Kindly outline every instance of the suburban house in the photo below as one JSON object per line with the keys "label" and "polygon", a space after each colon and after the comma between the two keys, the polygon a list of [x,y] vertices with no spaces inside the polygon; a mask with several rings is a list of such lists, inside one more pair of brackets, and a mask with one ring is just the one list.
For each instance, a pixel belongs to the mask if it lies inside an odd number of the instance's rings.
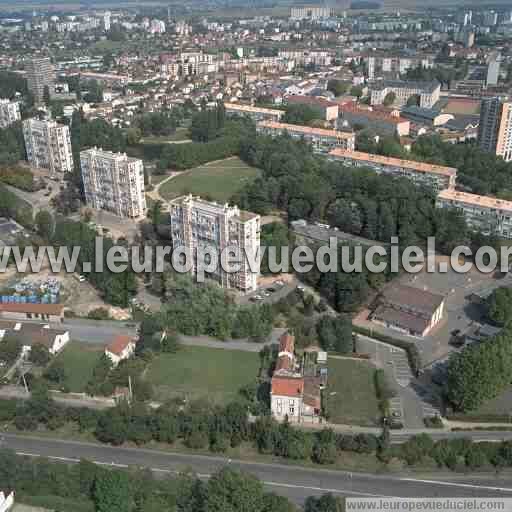
{"label": "suburban house", "polygon": [[60,304],[48,304],[16,303],[2,303],[0,306],[0,319],[17,320],[38,320],[55,323],[64,321],[64,305]]}
{"label": "suburban house", "polygon": [[132,336],[128,335],[116,335],[112,341],[105,349],[105,355],[110,358],[114,366],[118,365],[120,361],[127,359],[134,353],[136,344],[135,340]]}
{"label": "suburban house", "polygon": [[424,337],[441,321],[444,312],[445,298],[441,295],[428,292],[414,287],[397,284],[392,284],[384,288],[377,300],[371,316],[371,320],[388,328],[394,329],[408,335],[419,337]]}
{"label": "suburban house", "polygon": [[17,339],[22,343],[22,352],[25,356],[30,352],[33,346],[37,344],[42,344],[47,348],[50,354],[54,355],[61,351],[70,340],[69,332],[65,330],[51,328],[49,324],[27,323],[0,320],[0,344],[6,337]]}
{"label": "suburban house", "polygon": [[7,494],[2,491],[0,491],[0,512],[7,512],[13,507],[14,503],[14,491],[13,491],[8,494]]}
{"label": "suburban house", "polygon": [[316,376],[303,376],[302,366],[296,359],[294,348],[295,338],[287,332],[280,337],[279,350],[275,370],[271,382],[271,410],[274,417],[278,420],[283,420],[287,419],[291,422],[318,421],[321,413],[321,399],[320,382]]}

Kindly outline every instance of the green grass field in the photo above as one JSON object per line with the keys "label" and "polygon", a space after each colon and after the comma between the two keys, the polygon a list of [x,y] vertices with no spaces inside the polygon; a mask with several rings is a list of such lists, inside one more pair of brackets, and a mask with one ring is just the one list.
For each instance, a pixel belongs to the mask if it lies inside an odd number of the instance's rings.
{"label": "green grass field", "polygon": [[57,357],[63,361],[66,371],[66,380],[65,384],[71,392],[81,392],[85,391],[86,386],[92,376],[93,370],[96,364],[103,353],[103,346],[93,345],[75,342],[70,342]]}
{"label": "green grass field", "polygon": [[156,400],[164,400],[176,397],[185,397],[190,400],[205,397],[217,403],[227,403],[234,399],[240,387],[256,379],[259,367],[259,358],[257,353],[241,351],[203,347],[184,346],[175,354],[159,354],[152,362],[146,374],[146,379],[155,387]]}
{"label": "green grass field", "polygon": [[324,406],[330,415],[329,419],[332,423],[351,424],[366,426],[374,426],[380,416],[375,390],[374,378],[375,370],[371,365],[366,362],[348,359],[340,359],[328,358],[328,383],[323,396]]}
{"label": "green grass field", "polygon": [[235,194],[243,188],[245,184],[255,179],[261,172],[260,170],[249,166],[238,158],[232,158],[221,161],[213,162],[197,168],[186,171],[164,184],[159,190],[161,196],[168,200],[185,194],[190,193],[221,202],[227,201]]}
{"label": "green grass field", "polygon": [[154,136],[144,137],[141,139],[141,143],[148,144],[157,144],[169,142],[181,141],[190,140],[190,136],[188,128],[183,127],[179,127],[174,134],[166,136]]}

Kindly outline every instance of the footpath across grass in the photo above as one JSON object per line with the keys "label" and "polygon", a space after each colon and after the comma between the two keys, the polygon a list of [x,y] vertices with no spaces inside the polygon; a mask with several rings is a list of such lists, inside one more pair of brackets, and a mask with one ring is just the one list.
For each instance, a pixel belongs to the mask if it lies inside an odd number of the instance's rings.
{"label": "footpath across grass", "polygon": [[329,421],[333,423],[366,426],[377,426],[380,415],[375,389],[374,375],[376,370],[367,362],[350,359],[342,359],[328,358],[328,379],[327,386],[323,393],[324,406],[329,414]]}
{"label": "footpath across grass", "polygon": [[164,400],[176,397],[185,397],[189,400],[204,398],[223,404],[228,403],[235,398],[240,388],[256,379],[259,368],[259,357],[257,353],[244,351],[203,347],[182,346],[176,354],[160,354],[152,361],[145,377],[154,387],[156,400]]}
{"label": "footpath across grass", "polygon": [[178,176],[165,183],[159,190],[161,196],[168,200],[190,193],[214,200],[220,202],[226,202],[235,194],[241,190],[247,184],[254,180],[261,172],[260,170],[249,166],[244,162],[238,158],[231,158],[221,161],[211,162],[202,166],[183,172]]}

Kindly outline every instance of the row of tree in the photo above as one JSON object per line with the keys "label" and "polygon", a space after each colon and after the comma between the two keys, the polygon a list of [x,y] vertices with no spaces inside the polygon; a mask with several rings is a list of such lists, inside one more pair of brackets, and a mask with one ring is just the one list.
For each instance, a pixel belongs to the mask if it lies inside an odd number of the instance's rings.
{"label": "row of tree", "polygon": [[[51,462],[44,458],[34,459],[20,456],[4,449],[0,453],[0,479],[4,491],[15,490],[19,502],[43,504],[79,512],[93,510],[97,512],[154,512],[158,511],[179,512],[294,512],[298,509],[285,498],[264,490],[263,483],[253,476],[225,467],[215,472],[206,483],[191,473],[182,473],[176,477],[156,478],[150,470],[142,469],[124,470],[105,468],[85,460],[73,465]],[[307,499],[304,512],[340,512],[345,509],[341,500],[329,495]]]}

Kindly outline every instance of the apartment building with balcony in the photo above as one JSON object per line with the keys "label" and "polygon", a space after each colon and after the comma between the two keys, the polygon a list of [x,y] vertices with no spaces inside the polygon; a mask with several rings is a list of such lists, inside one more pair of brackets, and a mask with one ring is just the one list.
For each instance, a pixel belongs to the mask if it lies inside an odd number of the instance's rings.
{"label": "apartment building with balcony", "polygon": [[9,126],[15,122],[21,119],[19,103],[8,99],[0,99],[0,128],[5,128]]}
{"label": "apartment building with balcony", "polygon": [[312,128],[312,127],[268,121],[264,121],[257,124],[257,131],[262,134],[269,135],[273,137],[287,133],[293,138],[298,139],[303,139],[312,145],[314,151],[324,153],[328,152],[336,148],[351,150],[355,150],[355,134],[330,129]]}
{"label": "apartment building with balcony", "polygon": [[50,94],[52,92],[55,81],[55,70],[49,58],[45,57],[46,58],[35,58],[28,60],[25,66],[28,89],[33,94],[35,103],[40,105],[44,100],[44,93],[46,86]]}
{"label": "apartment building with balcony", "polygon": [[395,105],[401,106],[405,105],[412,96],[419,96],[420,100],[419,105],[422,108],[432,108],[440,99],[441,84],[436,81],[427,82],[409,81],[381,81],[370,84],[370,99],[371,105],[382,105],[386,97],[390,93],[396,94]]}
{"label": "apartment building with balcony", "polygon": [[502,157],[507,162],[512,161],[512,102],[503,100],[497,96],[493,98],[487,98],[482,101],[481,107],[478,137],[478,144],[483,150]]}
{"label": "apartment building with balcony", "polygon": [[468,225],[473,229],[481,232],[486,235],[492,234],[503,238],[512,239],[512,201],[501,200],[493,197],[477,195],[458,191],[451,189],[447,189],[440,192],[436,201],[436,207],[441,208],[455,208],[463,215]]}
{"label": "apartment building with balcony", "polygon": [[[188,195],[177,198],[169,203],[169,211],[171,223],[171,233],[173,249],[184,248],[192,255],[196,254],[198,249],[210,248],[216,250],[220,263],[222,251],[228,248],[238,251],[235,259],[240,267],[235,271],[229,272],[218,263],[216,270],[207,276],[216,281],[224,288],[237,290],[246,293],[256,290],[259,273],[259,258],[254,259],[256,264],[252,269],[248,259],[245,255],[256,255],[260,246],[260,215],[241,210],[236,206],[221,204],[204,200],[196,196]],[[191,271],[193,275],[197,275],[197,261],[194,257]]]}
{"label": "apartment building with balcony", "polygon": [[453,189],[456,183],[457,169],[455,168],[395,158],[355,151],[349,151],[338,149],[329,152],[329,158],[336,161],[339,161],[348,166],[369,168],[380,174],[403,177],[408,179],[418,186],[428,186],[437,192],[446,189]]}
{"label": "apartment building with balcony", "polygon": [[144,186],[144,169],[142,160],[129,157],[124,153],[115,153],[94,147],[80,153],[82,178],[87,206],[95,209],[108,211],[120,217],[137,219],[145,215],[146,205]]}
{"label": "apartment building with balcony", "polygon": [[285,113],[283,110],[264,108],[235,103],[224,103],[225,112],[227,116],[246,116],[251,118],[254,122],[269,121],[279,122],[282,117]]}
{"label": "apartment building with balcony", "polygon": [[51,175],[59,173],[71,172],[73,168],[73,159],[69,127],[58,123],[54,121],[50,121],[34,119],[28,119],[24,121],[22,126],[28,162],[35,167],[49,170]]}

